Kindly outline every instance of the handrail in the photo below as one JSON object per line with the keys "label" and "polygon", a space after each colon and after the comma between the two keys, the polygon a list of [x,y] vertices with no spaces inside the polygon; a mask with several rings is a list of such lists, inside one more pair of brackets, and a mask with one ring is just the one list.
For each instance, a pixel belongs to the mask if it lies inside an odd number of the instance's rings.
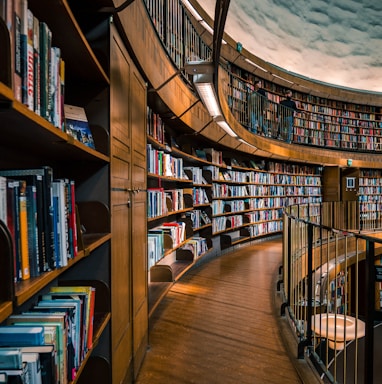
{"label": "handrail", "polygon": [[[313,361],[320,374],[326,376],[328,380],[334,383],[346,383],[346,378],[357,376],[361,382],[372,383],[374,378],[373,365],[374,361],[373,341],[380,327],[376,328],[375,324],[382,321],[382,313],[379,298],[382,293],[380,285],[382,273],[382,230],[361,231],[362,218],[357,222],[350,217],[357,214],[359,202],[325,202],[320,205],[319,216],[316,209],[312,216],[310,205],[289,206],[284,210],[283,257],[283,272],[282,279],[278,284],[284,299],[280,315],[286,315],[290,320],[298,342],[297,358],[307,358]],[[342,217],[335,217],[332,212],[342,213]],[[364,366],[363,372],[359,369]]]}

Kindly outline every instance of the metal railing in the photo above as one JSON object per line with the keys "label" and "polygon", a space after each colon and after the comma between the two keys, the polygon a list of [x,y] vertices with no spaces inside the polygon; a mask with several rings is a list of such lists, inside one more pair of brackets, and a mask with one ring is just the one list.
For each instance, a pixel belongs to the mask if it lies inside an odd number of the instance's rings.
{"label": "metal railing", "polygon": [[333,383],[361,383],[370,384],[382,382],[382,372],[378,365],[382,348],[382,313],[381,309],[382,299],[382,232],[374,231],[360,231],[359,211],[358,202],[332,202],[322,204],[291,206],[285,209],[283,240],[283,276],[280,286],[285,301],[281,309],[281,315],[287,315],[298,342],[297,358],[309,358],[325,381]]}

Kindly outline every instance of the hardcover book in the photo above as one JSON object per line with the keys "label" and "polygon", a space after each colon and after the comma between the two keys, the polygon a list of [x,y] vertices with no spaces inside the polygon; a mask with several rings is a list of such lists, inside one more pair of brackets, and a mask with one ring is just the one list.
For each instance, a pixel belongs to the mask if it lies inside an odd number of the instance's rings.
{"label": "hardcover book", "polygon": [[93,137],[89,125],[86,114],[85,109],[81,107],[65,104],[64,107],[65,120],[65,124],[66,132],[85,145],[91,148],[95,149]]}

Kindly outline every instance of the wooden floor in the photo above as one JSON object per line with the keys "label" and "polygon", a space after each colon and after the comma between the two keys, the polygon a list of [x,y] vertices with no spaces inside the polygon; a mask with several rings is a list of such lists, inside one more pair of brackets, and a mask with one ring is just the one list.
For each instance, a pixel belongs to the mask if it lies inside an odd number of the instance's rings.
{"label": "wooden floor", "polygon": [[181,384],[186,383],[209,384],[270,384],[274,383],[293,384],[306,382],[302,378],[288,354],[281,331],[279,314],[280,308],[276,306],[276,284],[281,263],[281,240],[277,239],[254,243],[213,259],[192,269],[175,284],[157,308],[152,317],[149,338],[149,349],[136,382],[140,384]]}

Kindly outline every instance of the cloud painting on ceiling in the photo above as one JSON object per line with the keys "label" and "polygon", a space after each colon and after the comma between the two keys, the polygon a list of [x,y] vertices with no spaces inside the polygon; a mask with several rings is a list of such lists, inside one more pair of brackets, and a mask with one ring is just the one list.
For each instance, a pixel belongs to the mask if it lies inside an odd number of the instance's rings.
{"label": "cloud painting on ceiling", "polygon": [[[227,18],[225,32],[235,40],[241,42],[246,49],[263,60],[297,74],[336,85],[371,91],[382,92],[382,1],[372,0],[334,0],[330,1],[314,0],[261,0],[257,1],[239,0],[231,0]],[[214,14],[215,0],[199,0],[199,4],[213,18]]]}

